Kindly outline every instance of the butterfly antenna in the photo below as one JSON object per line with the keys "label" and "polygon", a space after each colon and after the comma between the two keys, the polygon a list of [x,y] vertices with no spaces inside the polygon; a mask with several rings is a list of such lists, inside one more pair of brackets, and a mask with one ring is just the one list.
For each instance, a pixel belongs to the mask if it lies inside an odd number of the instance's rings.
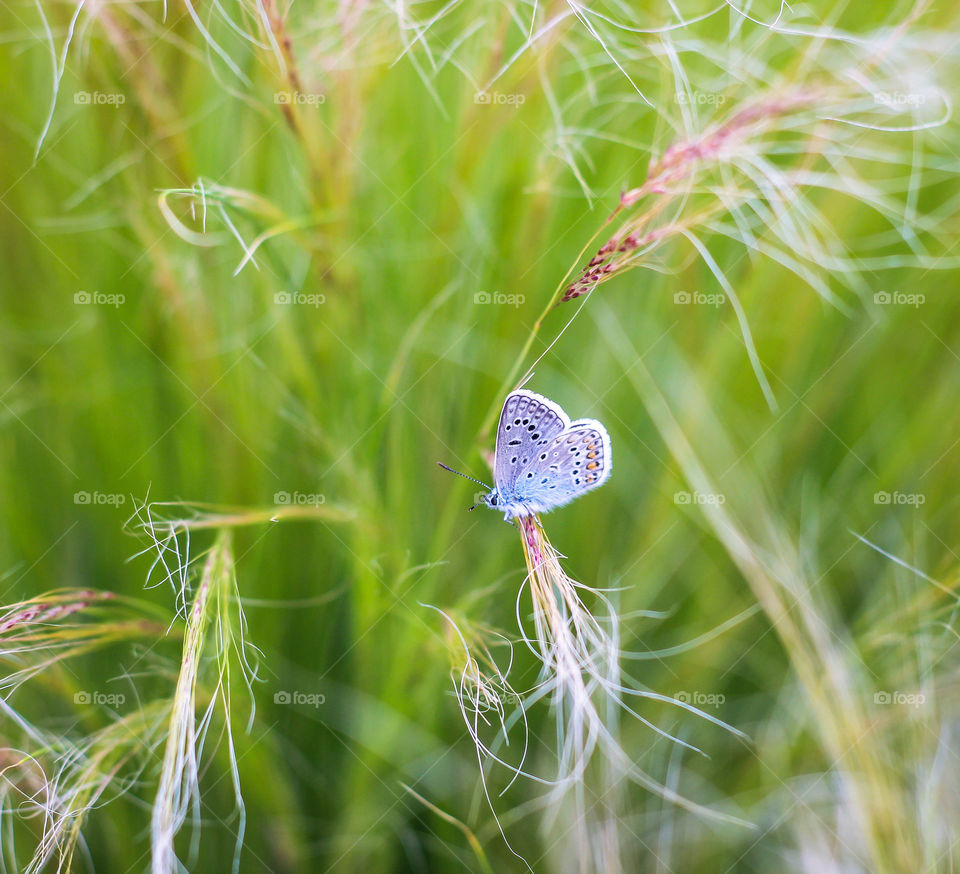
{"label": "butterfly antenna", "polygon": [[440,462],[437,462],[439,466],[450,472],[472,481],[483,486],[489,490],[492,490],[492,487],[478,479],[472,477],[455,470]]}

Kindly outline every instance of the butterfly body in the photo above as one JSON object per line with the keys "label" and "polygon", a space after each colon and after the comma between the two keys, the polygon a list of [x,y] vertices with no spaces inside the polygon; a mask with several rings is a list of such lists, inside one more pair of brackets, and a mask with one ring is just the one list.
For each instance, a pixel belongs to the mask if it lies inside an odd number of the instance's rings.
{"label": "butterfly body", "polygon": [[559,406],[541,395],[525,390],[516,390],[507,397],[500,417],[494,459],[494,488],[483,498],[483,503],[504,513],[505,520],[546,512],[567,503],[582,494],[603,484],[609,476],[612,465],[609,436],[603,425],[594,419],[581,419],[572,422]]}

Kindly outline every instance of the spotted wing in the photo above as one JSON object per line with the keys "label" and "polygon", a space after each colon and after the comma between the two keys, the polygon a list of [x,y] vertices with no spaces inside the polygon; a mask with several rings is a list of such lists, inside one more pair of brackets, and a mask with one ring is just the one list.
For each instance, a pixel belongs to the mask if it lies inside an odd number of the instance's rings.
{"label": "spotted wing", "polygon": [[612,460],[609,435],[603,425],[594,419],[582,419],[574,422],[540,448],[530,465],[520,472],[514,487],[514,499],[524,504],[534,512],[545,512],[569,502],[574,498],[603,484],[610,475]]}
{"label": "spotted wing", "polygon": [[545,450],[570,424],[569,418],[560,407],[541,395],[525,390],[517,390],[508,396],[503,406],[496,439],[494,469],[495,484],[499,492],[509,500],[512,496],[520,474],[528,469]]}

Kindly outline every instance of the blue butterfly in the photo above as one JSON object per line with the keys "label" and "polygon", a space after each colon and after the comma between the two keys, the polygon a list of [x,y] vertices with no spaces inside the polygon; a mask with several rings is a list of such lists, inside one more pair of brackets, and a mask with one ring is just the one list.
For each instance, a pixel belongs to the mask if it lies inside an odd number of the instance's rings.
{"label": "blue butterfly", "polygon": [[491,489],[479,502],[503,512],[505,520],[550,511],[603,484],[609,476],[612,466],[610,439],[604,426],[595,419],[582,419],[572,422],[559,406],[543,396],[527,390],[516,390],[508,396],[501,412],[495,448],[493,488],[444,465],[440,466]]}

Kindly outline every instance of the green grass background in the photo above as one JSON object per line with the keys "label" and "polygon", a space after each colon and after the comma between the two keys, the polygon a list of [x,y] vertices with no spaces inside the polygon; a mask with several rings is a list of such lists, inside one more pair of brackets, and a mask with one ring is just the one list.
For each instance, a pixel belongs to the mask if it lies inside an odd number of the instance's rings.
{"label": "green grass background", "polygon": [[[175,598],[167,584],[144,590],[148,561],[123,527],[137,500],[190,501],[254,508],[273,505],[275,492],[319,494],[350,521],[288,521],[236,529],[233,543],[250,640],[263,652],[253,723],[241,688],[233,712],[248,823],[241,871],[483,871],[463,832],[402,788],[405,783],[475,833],[493,870],[518,870],[481,795],[476,758],[451,692],[450,631],[427,603],[515,634],[514,601],[524,573],[518,536],[493,512],[465,513],[475,489],[436,468],[437,460],[486,478],[478,432],[544,304],[626,187],[641,184],[650,159],[671,141],[665,121],[627,88],[605,53],[574,26],[552,52],[523,59],[497,89],[526,95],[522,106],[475,104],[476,84],[520,43],[507,7],[452,11],[429,37],[458,62],[420,76],[428,61],[416,45],[405,56],[396,20],[384,10],[359,12],[356,49],[346,49],[335,5],[294,5],[287,22],[302,67],[326,102],[302,108],[294,131],[271,96],[286,87],[268,51],[245,45],[204,9],[200,15],[251,81],[246,86],[212,55],[182,8],[110,6],[72,46],[48,136],[35,162],[33,152],[50,101],[50,56],[35,7],[18,3],[5,14],[2,107],[0,394],[0,569],[4,604],[60,587],[100,588],[154,602],[172,622]],[[610,484],[544,520],[573,577],[618,592],[624,649],[641,654],[680,645],[739,617],[726,631],[674,656],[625,661],[625,669],[649,690],[723,695],[713,714],[751,735],[749,744],[679,709],[641,700],[640,713],[710,755],[685,754],[632,719],[620,725],[621,744],[638,763],[688,796],[756,821],[756,831],[703,821],[634,786],[619,787],[623,866],[630,871],[795,871],[823,835],[826,855],[879,863],[847,836],[840,778],[848,764],[824,736],[823,715],[781,634],[698,506],[677,504],[675,493],[691,490],[676,446],[652,417],[642,390],[655,384],[738,523],[765,551],[793,553],[806,585],[787,607],[811,611],[855,677],[874,746],[922,846],[931,804],[948,819],[957,802],[955,598],[856,539],[857,533],[952,589],[957,581],[960,345],[955,272],[912,268],[863,275],[867,288],[924,295],[922,306],[832,308],[783,268],[705,236],[741,298],[780,411],[765,405],[730,306],[676,306],[677,290],[719,291],[705,266],[676,257],[673,275],[635,270],[603,286],[538,366],[530,387],[608,426],[615,460]],[[53,732],[84,733],[110,721],[108,709],[73,706],[76,689],[126,690],[123,712],[172,691],[181,643],[177,633],[75,659],[17,691],[10,702]],[[158,208],[159,190],[191,187],[197,179],[259,194],[276,210],[271,218],[229,207],[246,241],[284,217],[304,225],[265,244],[237,276],[242,250],[211,205],[206,222],[218,245],[194,247],[172,231]],[[88,856],[76,870],[146,871],[155,773],[149,765],[138,782],[87,818]],[[565,850],[566,815],[550,827],[535,785],[520,780],[495,805],[511,843],[537,871],[576,870]],[[195,871],[228,871],[236,828],[226,759],[215,727],[204,755],[204,820]],[[823,195],[818,203],[855,241],[877,229],[869,209]],[[532,767],[551,773],[554,718],[543,703],[531,711]],[[662,63],[636,54],[630,72],[661,101],[674,90]],[[920,199],[919,210],[940,209],[947,235],[958,184],[947,171]],[[840,13],[843,25],[864,32],[897,12],[858,5]],[[960,141],[949,124],[923,140],[948,166]],[[924,690],[922,708],[875,706],[875,692]],[[721,15],[695,33],[721,55],[733,16]],[[20,865],[29,857],[39,824],[14,817]],[[319,708],[274,703],[282,689],[323,694]],[[75,104],[76,91],[124,94],[122,106]],[[45,4],[59,50],[72,9]],[[125,495],[122,506],[75,504],[79,491]],[[956,850],[933,854],[914,870],[955,870]],[[922,506],[876,504],[880,491],[923,495]],[[319,306],[276,305],[278,292],[324,295]],[[80,291],[125,297],[118,307],[73,303]],[[517,306],[475,304],[482,291],[523,296]],[[551,313],[534,353],[563,326],[567,310]],[[3,746],[25,746],[8,717],[0,725]],[[924,24],[950,30],[952,10],[931,12]],[[518,648],[518,676],[535,677],[533,658]],[[482,39],[453,44],[479,14]],[[559,129],[547,96],[570,109]],[[593,196],[587,197],[565,158],[572,156]],[[173,200],[179,218],[199,232],[183,202]],[[892,848],[886,870],[904,870]],[[213,537],[195,533],[197,554]]]}

